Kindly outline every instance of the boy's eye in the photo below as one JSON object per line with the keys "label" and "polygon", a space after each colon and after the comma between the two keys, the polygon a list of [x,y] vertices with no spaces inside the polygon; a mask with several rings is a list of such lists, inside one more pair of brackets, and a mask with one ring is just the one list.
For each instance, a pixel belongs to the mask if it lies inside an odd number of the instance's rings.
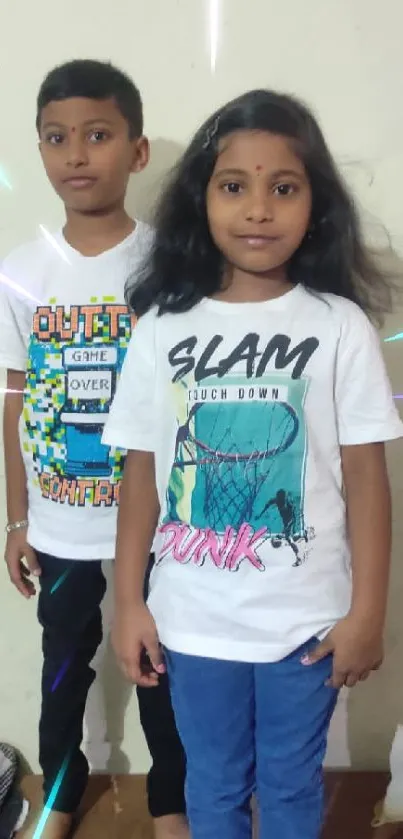
{"label": "boy's eye", "polygon": [[103,141],[107,138],[107,135],[105,131],[102,130],[92,131],[89,137],[90,142],[95,144],[99,143]]}
{"label": "boy's eye", "polygon": [[240,184],[236,182],[231,182],[223,185],[223,191],[229,193],[234,194],[238,194],[241,192],[242,188]]}
{"label": "boy's eye", "polygon": [[274,193],[279,195],[280,196],[287,196],[292,194],[296,191],[294,186],[293,185],[284,183],[285,184],[279,184],[273,189]]}

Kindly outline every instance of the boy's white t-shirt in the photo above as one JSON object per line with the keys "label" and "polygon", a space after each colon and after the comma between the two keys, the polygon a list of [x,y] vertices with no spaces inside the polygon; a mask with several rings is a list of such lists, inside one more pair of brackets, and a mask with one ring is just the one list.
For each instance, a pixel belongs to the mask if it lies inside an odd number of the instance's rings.
{"label": "boy's white t-shirt", "polygon": [[72,559],[108,559],[114,557],[118,495],[125,452],[102,444],[101,437],[129,341],[134,320],[128,311],[124,298],[125,282],[137,271],[151,244],[153,234],[149,226],[138,220],[135,230],[119,245],[95,257],[85,257],[67,244],[62,232],[48,238],[43,237],[12,252],[1,265],[0,302],[0,367],[27,372],[23,414],[20,421],[20,438],[27,478],[29,509],[28,541],[35,549],[58,557]]}
{"label": "boy's white t-shirt", "polygon": [[349,609],[351,598],[351,573],[343,495],[340,447],[389,440],[403,435],[403,427],[395,407],[376,332],[356,305],[335,295],[315,295],[298,286],[279,298],[262,303],[233,304],[206,299],[186,313],[157,317],[154,310],[141,318],[129,345],[117,393],[104,433],[105,443],[154,452],[161,512],[149,603],[163,644],[178,653],[252,662],[279,660],[314,636],[322,637]]}

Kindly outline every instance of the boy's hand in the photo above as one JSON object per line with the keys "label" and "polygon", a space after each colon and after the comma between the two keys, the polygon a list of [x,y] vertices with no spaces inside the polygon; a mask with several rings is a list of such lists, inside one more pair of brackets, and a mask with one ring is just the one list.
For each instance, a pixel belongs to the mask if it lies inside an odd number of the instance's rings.
{"label": "boy's hand", "polygon": [[333,669],[332,676],[327,684],[339,690],[342,686],[353,687],[360,681],[367,679],[371,671],[380,669],[383,658],[383,641],[382,634],[373,624],[370,619],[359,619],[352,615],[348,615],[338,623],[324,640],[314,649],[312,653],[302,659],[302,663],[308,666],[314,664],[329,655],[333,655]]}
{"label": "boy's hand", "polygon": [[127,678],[141,687],[154,687],[158,685],[159,675],[165,673],[165,667],[154,620],[145,603],[117,609],[112,630],[112,644],[120,666]]}
{"label": "boy's hand", "polygon": [[[34,584],[30,578],[31,574],[38,576],[41,574],[41,569],[34,551],[30,545],[26,542],[27,528],[23,528],[10,533],[7,537],[5,552],[5,559],[11,581],[22,595],[27,599],[31,598],[36,592]],[[25,558],[25,562],[21,561]]]}

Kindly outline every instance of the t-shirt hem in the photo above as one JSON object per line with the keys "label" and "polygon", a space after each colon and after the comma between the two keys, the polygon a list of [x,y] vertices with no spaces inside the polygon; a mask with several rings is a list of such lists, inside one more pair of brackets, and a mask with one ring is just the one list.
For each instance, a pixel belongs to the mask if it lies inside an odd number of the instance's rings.
{"label": "t-shirt hem", "polygon": [[130,437],[130,435],[120,434],[115,433],[112,431],[105,430],[102,439],[102,444],[122,449],[129,450],[136,450],[148,452],[154,452],[155,448],[155,443],[144,437]]}
{"label": "t-shirt hem", "polygon": [[115,543],[100,545],[96,543],[84,546],[65,542],[57,542],[51,538],[38,533],[29,526],[27,536],[27,540],[34,550],[62,559],[84,561],[104,561],[113,560],[115,556]]}
{"label": "t-shirt hem", "polygon": [[168,631],[164,627],[158,626],[159,637],[163,647],[179,654],[226,661],[236,661],[254,664],[265,663],[272,663],[282,660],[309,641],[311,637],[317,637],[320,642],[335,625],[336,619],[324,628],[308,637],[294,635],[282,643],[274,644],[235,643],[222,638],[218,639],[214,637],[198,636]]}
{"label": "t-shirt hem", "polygon": [[4,356],[0,356],[0,369],[9,370],[14,370],[25,373],[27,366],[27,359],[24,359],[23,361]]}
{"label": "t-shirt hem", "polygon": [[365,429],[365,431],[356,431],[344,436],[341,434],[339,437],[339,442],[341,446],[356,445],[362,445],[380,442],[386,442],[398,439],[403,437],[403,423],[397,422],[392,425],[384,426],[375,426]]}

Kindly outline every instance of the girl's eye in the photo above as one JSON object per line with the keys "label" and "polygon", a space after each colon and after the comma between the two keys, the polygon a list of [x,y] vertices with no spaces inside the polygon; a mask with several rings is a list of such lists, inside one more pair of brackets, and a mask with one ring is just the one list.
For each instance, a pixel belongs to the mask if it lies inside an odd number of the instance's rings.
{"label": "girl's eye", "polygon": [[242,188],[240,184],[235,182],[231,182],[223,185],[223,191],[232,194],[238,194],[240,193]]}
{"label": "girl's eye", "polygon": [[52,134],[46,137],[46,142],[53,145],[58,145],[62,143],[64,138],[61,134]]}
{"label": "girl's eye", "polygon": [[279,195],[280,196],[288,196],[294,193],[295,192],[295,188],[293,185],[289,184],[278,184],[274,189],[274,193]]}
{"label": "girl's eye", "polygon": [[107,138],[107,136],[106,132],[101,130],[97,130],[92,132],[89,138],[91,143],[97,144],[103,141]]}

